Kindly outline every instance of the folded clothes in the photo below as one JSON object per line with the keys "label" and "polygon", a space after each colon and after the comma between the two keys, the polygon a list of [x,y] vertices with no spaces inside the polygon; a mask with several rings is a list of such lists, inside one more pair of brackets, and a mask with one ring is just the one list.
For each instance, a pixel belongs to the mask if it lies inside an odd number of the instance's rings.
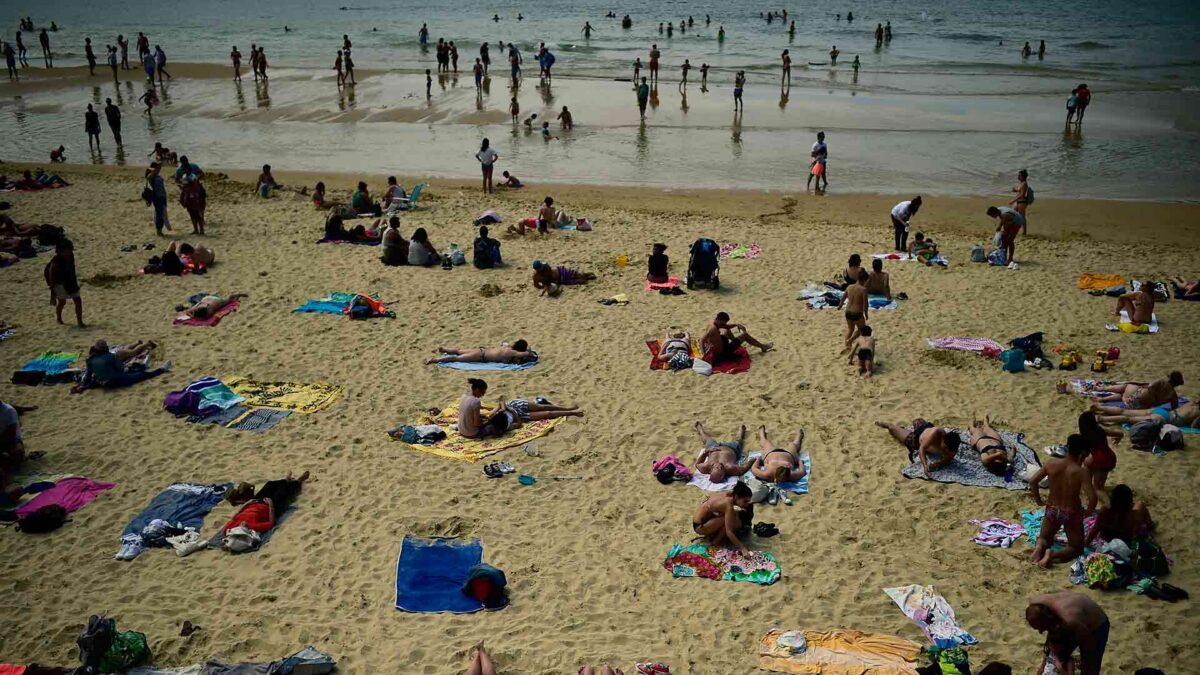
{"label": "folded clothes", "polygon": [[[806,300],[810,309],[834,309],[838,308],[845,293],[829,286],[820,286],[810,285],[799,292],[798,299]],[[875,310],[883,309],[890,310],[895,309],[899,306],[894,299],[889,301],[884,295],[868,295],[869,308]]]}

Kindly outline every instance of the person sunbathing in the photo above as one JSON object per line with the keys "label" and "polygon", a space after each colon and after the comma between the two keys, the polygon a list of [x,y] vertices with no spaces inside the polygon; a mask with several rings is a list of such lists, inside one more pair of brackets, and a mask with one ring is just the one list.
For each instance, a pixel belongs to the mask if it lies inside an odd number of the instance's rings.
{"label": "person sunbathing", "polygon": [[1200,300],[1200,280],[1192,281],[1188,281],[1180,277],[1171,277],[1169,280],[1174,290],[1175,299],[1186,300]]}
{"label": "person sunbathing", "polygon": [[[913,420],[913,427],[911,431],[903,426],[877,420],[874,425],[888,430],[894,439],[907,449],[910,461],[920,461],[924,472],[928,476],[930,472],[945,467],[953,461],[961,442],[959,434],[941,429],[921,418]],[[933,454],[938,455],[938,460],[931,464],[928,457]]]}
{"label": "person sunbathing", "polygon": [[88,388],[99,387],[109,389],[124,388],[165,373],[170,369],[171,363],[167,360],[160,368],[153,370],[146,370],[146,362],[138,360],[154,349],[156,343],[139,341],[128,347],[111,350],[105,340],[97,340],[90,349],[84,374],[79,384],[71,390],[75,394]]}
{"label": "person sunbathing", "polygon": [[969,429],[969,437],[968,442],[971,448],[978,453],[981,462],[986,470],[996,476],[1005,476],[1007,470],[1015,461],[1015,448],[1006,447],[1001,435],[991,424],[989,416],[982,421],[973,420]]}
{"label": "person sunbathing", "polygon": [[[178,254],[185,262],[190,261],[196,268],[209,268],[215,261],[215,254],[213,250],[202,244],[193,245],[185,243],[181,243],[176,250]],[[175,247],[175,242],[172,242],[171,247]]]}
{"label": "person sunbathing", "polygon": [[661,342],[657,357],[661,361],[666,362],[670,368],[675,369],[691,368],[693,361],[690,336],[686,331],[671,329]]}
{"label": "person sunbathing", "polygon": [[29,238],[41,236],[62,235],[63,229],[59,227],[46,224],[40,225],[22,225],[17,223],[11,218],[5,215],[0,215],[0,235],[4,235],[14,237]]}
{"label": "person sunbathing", "polygon": [[490,656],[485,649],[483,642],[481,641],[472,649],[468,658],[470,664],[467,671],[467,675],[497,675],[497,671],[492,661]]}
{"label": "person sunbathing", "polygon": [[43,189],[45,186],[35,179],[29,170],[23,172],[22,178],[15,182],[16,189],[26,191],[34,191]]}
{"label": "person sunbathing", "polygon": [[780,483],[790,482],[799,480],[806,475],[806,469],[800,457],[805,436],[804,430],[800,429],[792,443],[785,449],[776,448],[768,439],[765,426],[759,426],[759,433],[760,448],[762,452],[750,467],[753,475],[762,481]]}
{"label": "person sunbathing", "polygon": [[242,293],[235,293],[226,298],[215,295],[206,295],[190,307],[184,310],[184,314],[191,318],[198,319],[206,319],[213,316],[226,306],[240,299],[248,296],[248,294]]}
{"label": "person sunbathing", "polygon": [[1117,299],[1117,305],[1113,312],[1113,316],[1120,316],[1122,311],[1126,311],[1131,324],[1138,325],[1151,323],[1154,315],[1155,299],[1149,290],[1150,282],[1143,282],[1139,290],[1121,295]]}
{"label": "person sunbathing", "polygon": [[1121,484],[1113,488],[1109,506],[1100,508],[1095,522],[1085,541],[1085,545],[1090,546],[1098,536],[1109,542],[1117,538],[1131,545],[1135,539],[1151,536],[1156,526],[1146,505],[1140,501],[1134,501],[1132,491],[1127,485]]}
{"label": "person sunbathing", "polygon": [[1138,409],[1120,408],[1095,404],[1090,408],[1096,415],[1097,421],[1104,425],[1113,425],[1134,424],[1145,421],[1160,421],[1182,427],[1194,427],[1200,425],[1200,402],[1191,402],[1173,410],[1164,405],[1147,409]]}
{"label": "person sunbathing", "polygon": [[539,403],[522,399],[500,400],[494,415],[499,412],[511,413],[515,418],[510,417],[507,429],[509,430],[521,427],[526,422],[548,420],[563,417],[581,417],[585,414],[576,406],[560,406],[548,403]]}
{"label": "person sunbathing", "polygon": [[296,499],[303,485],[310,478],[310,473],[306,471],[297,478],[290,472],[282,479],[268,481],[256,492],[253,484],[242,482],[227,492],[225,498],[232,505],[241,507],[231,520],[223,526],[222,532],[226,532],[238,526],[243,525],[260,534],[264,534],[274,528],[277,523],[279,514],[283,513]]}
{"label": "person sunbathing", "polygon": [[32,178],[42,186],[48,188],[69,186],[69,183],[56,174],[49,174],[38,168]]}
{"label": "person sunbathing", "polygon": [[718,546],[730,544],[744,554],[749,554],[748,550],[735,533],[744,528],[739,511],[744,511],[751,506],[752,491],[745,483],[738,481],[730,492],[718,494],[708,498],[698,506],[693,516],[692,525],[694,533],[706,539],[711,543]]}
{"label": "person sunbathing", "polygon": [[547,295],[554,297],[560,294],[563,286],[572,285],[581,285],[597,278],[594,273],[582,272],[563,266],[553,267],[546,263],[536,259],[533,264],[533,286],[541,291],[540,295]]}
{"label": "person sunbathing", "polygon": [[378,241],[382,238],[379,229],[380,220],[376,220],[373,228],[369,230],[362,223],[346,230],[343,218],[339,215],[332,215],[326,220],[324,241],[361,241],[365,242]]}
{"label": "person sunbathing", "polygon": [[1147,409],[1162,405],[1168,405],[1172,408],[1178,407],[1178,395],[1175,388],[1184,385],[1184,380],[1180,371],[1171,371],[1167,377],[1151,383],[1128,382],[1097,386],[1095,398],[1101,403],[1122,403],[1126,409]]}
{"label": "person sunbathing", "polygon": [[703,443],[703,448],[697,457],[696,468],[698,472],[708,475],[713,483],[723,483],[729,476],[742,476],[750,467],[749,463],[743,464],[739,461],[743,452],[746,432],[745,424],[740,427],[737,441],[719,441],[709,434],[702,421],[697,421],[694,426]]}
{"label": "person sunbathing", "polygon": [[529,349],[527,341],[521,339],[516,341],[510,346],[505,343],[498,347],[490,348],[483,347],[467,349],[460,349],[448,347],[439,347],[435,353],[444,355],[426,360],[424,365],[430,365],[440,363],[495,363],[518,364],[528,363],[537,359],[537,354]]}

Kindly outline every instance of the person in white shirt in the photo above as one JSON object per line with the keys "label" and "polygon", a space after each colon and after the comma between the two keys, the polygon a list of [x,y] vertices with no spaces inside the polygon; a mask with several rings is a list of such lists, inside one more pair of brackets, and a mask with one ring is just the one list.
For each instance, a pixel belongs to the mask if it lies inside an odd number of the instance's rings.
{"label": "person in white shirt", "polygon": [[407,196],[403,186],[399,185],[395,176],[389,176],[387,180],[388,186],[383,196],[381,203],[381,207],[386,210],[392,205],[394,200],[399,199],[403,199]]}
{"label": "person in white shirt", "polygon": [[918,195],[911,200],[898,203],[891,211],[891,218],[894,230],[895,242],[895,250],[902,253],[907,251],[907,243],[910,221],[917,213],[922,203],[922,198]]}
{"label": "person in white shirt", "polygon": [[16,472],[25,458],[25,450],[19,420],[19,414],[37,409],[32,407],[13,405],[0,401],[0,487],[4,486]]}
{"label": "person in white shirt", "polygon": [[824,132],[818,132],[817,137],[817,141],[813,144],[811,152],[812,162],[810,165],[810,173],[808,179],[808,187],[811,187],[812,180],[816,176],[818,183],[818,190],[822,190],[826,189],[828,184],[827,175],[827,162],[828,150],[825,140],[825,136]]}
{"label": "person in white shirt", "polygon": [[485,193],[489,193],[494,192],[492,182],[494,164],[498,158],[498,154],[490,145],[489,139],[485,138],[482,142],[480,150],[475,157],[481,162],[483,181],[483,189]]}

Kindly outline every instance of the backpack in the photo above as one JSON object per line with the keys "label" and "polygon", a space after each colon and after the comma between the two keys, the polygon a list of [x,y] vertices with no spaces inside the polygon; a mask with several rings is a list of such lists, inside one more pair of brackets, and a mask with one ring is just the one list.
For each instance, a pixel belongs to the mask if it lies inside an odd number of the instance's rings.
{"label": "backpack", "polygon": [[58,529],[67,521],[67,512],[61,505],[51,504],[39,508],[19,518],[17,522],[17,529],[28,534],[39,534],[48,533]]}
{"label": "backpack", "polygon": [[1003,370],[1009,372],[1023,372],[1025,365],[1025,351],[1015,348],[1004,351],[1000,355]]}
{"label": "backpack", "polygon": [[151,654],[145,633],[133,631],[115,632],[109,648],[100,660],[99,665],[99,673],[122,673],[135,666],[150,662]]}
{"label": "backpack", "polygon": [[1035,195],[1034,191],[1031,187],[1027,186],[1026,191],[1026,205],[1034,203],[1035,199]]}
{"label": "backpack", "polygon": [[978,244],[972,247],[970,257],[972,262],[981,263],[987,262],[987,255],[983,246]]}
{"label": "backpack", "polygon": [[485,563],[481,563],[474,566],[469,570],[467,579],[462,586],[463,593],[482,602],[488,609],[495,609],[503,607],[509,603],[506,591],[507,580],[503,571]]}
{"label": "backpack", "polygon": [[115,621],[101,614],[90,616],[87,625],[77,639],[77,645],[79,649],[79,658],[84,668],[89,668],[94,671],[99,668],[101,661],[111,647],[116,634]]}
{"label": "backpack", "polygon": [[1128,431],[1128,435],[1132,446],[1136,449],[1145,450],[1150,450],[1158,441],[1163,422],[1154,420],[1150,420],[1134,423]]}
{"label": "backpack", "polygon": [[1156,543],[1140,539],[1134,541],[1130,563],[1137,573],[1156,577],[1165,575],[1170,572],[1169,562],[1165,554]]}

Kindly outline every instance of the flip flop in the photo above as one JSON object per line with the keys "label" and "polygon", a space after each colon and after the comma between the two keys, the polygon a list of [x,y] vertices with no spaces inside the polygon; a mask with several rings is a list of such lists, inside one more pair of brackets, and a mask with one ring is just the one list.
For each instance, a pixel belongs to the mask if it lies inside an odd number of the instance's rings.
{"label": "flip flop", "polygon": [[518,477],[519,482],[523,485],[530,486],[534,485],[536,483],[536,479],[530,475],[525,475],[523,474]]}

